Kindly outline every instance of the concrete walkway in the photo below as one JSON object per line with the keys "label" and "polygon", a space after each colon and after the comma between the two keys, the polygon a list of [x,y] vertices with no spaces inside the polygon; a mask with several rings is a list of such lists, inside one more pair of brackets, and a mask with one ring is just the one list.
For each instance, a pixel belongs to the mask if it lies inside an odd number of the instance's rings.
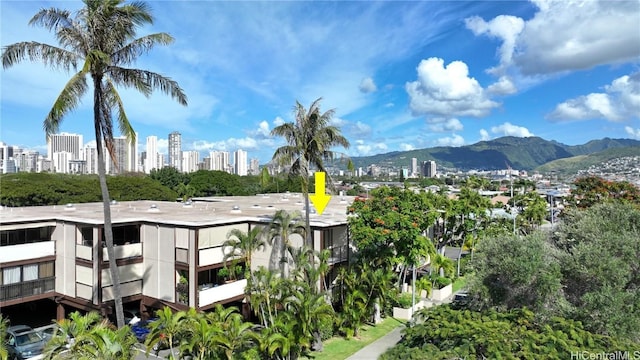
{"label": "concrete walkway", "polygon": [[381,338],[366,346],[345,360],[375,360],[388,349],[394,346],[400,341],[401,337],[401,332],[404,326],[399,326]]}

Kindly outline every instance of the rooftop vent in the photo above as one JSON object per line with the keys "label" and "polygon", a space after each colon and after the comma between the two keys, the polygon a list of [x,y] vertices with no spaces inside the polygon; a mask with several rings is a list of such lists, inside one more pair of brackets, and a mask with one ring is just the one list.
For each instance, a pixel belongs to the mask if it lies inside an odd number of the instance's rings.
{"label": "rooftop vent", "polygon": [[117,200],[113,199],[113,201],[112,199],[110,203],[113,207],[114,205],[118,205],[118,204]]}
{"label": "rooftop vent", "polygon": [[160,211],[157,205],[155,204],[151,204],[148,210],[150,212],[158,212]]}
{"label": "rooftop vent", "polygon": [[192,203],[193,204],[191,200],[190,199],[188,200],[183,203],[183,207],[188,207],[186,208],[192,207]]}
{"label": "rooftop vent", "polygon": [[67,211],[71,211],[75,210],[75,208],[74,204],[70,203],[66,205],[65,210]]}
{"label": "rooftop vent", "polygon": [[234,205],[232,208],[231,213],[241,213],[240,207],[238,205]]}
{"label": "rooftop vent", "polygon": [[260,208],[260,205],[259,204],[256,204],[252,205],[252,208]]}

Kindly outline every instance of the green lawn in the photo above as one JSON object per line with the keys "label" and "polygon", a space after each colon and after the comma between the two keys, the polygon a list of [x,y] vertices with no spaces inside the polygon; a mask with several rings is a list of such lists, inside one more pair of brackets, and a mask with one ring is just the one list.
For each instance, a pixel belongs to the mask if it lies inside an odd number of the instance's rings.
{"label": "green lawn", "polygon": [[405,325],[405,321],[398,320],[389,316],[381,323],[375,326],[366,325],[360,330],[358,338],[354,338],[347,340],[341,337],[336,337],[329,339],[324,342],[324,351],[317,353],[313,353],[313,357],[307,358],[302,357],[301,359],[330,360],[342,360],[352,355],[367,345],[387,334],[397,327]]}

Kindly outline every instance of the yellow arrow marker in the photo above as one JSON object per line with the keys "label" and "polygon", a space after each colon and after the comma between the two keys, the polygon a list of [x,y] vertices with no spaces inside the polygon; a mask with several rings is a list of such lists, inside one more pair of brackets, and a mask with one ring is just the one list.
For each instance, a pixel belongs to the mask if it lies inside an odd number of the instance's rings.
{"label": "yellow arrow marker", "polygon": [[316,209],[317,213],[321,215],[331,199],[330,195],[325,194],[325,172],[315,172],[315,194],[310,194],[309,197]]}

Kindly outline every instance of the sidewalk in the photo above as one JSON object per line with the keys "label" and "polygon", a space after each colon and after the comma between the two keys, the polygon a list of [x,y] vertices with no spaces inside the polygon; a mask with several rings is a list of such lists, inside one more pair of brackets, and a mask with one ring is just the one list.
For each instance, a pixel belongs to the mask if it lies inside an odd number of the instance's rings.
{"label": "sidewalk", "polygon": [[404,326],[399,326],[381,338],[366,346],[345,360],[376,360],[383,353],[388,349],[394,346],[400,341],[401,337],[401,332]]}

